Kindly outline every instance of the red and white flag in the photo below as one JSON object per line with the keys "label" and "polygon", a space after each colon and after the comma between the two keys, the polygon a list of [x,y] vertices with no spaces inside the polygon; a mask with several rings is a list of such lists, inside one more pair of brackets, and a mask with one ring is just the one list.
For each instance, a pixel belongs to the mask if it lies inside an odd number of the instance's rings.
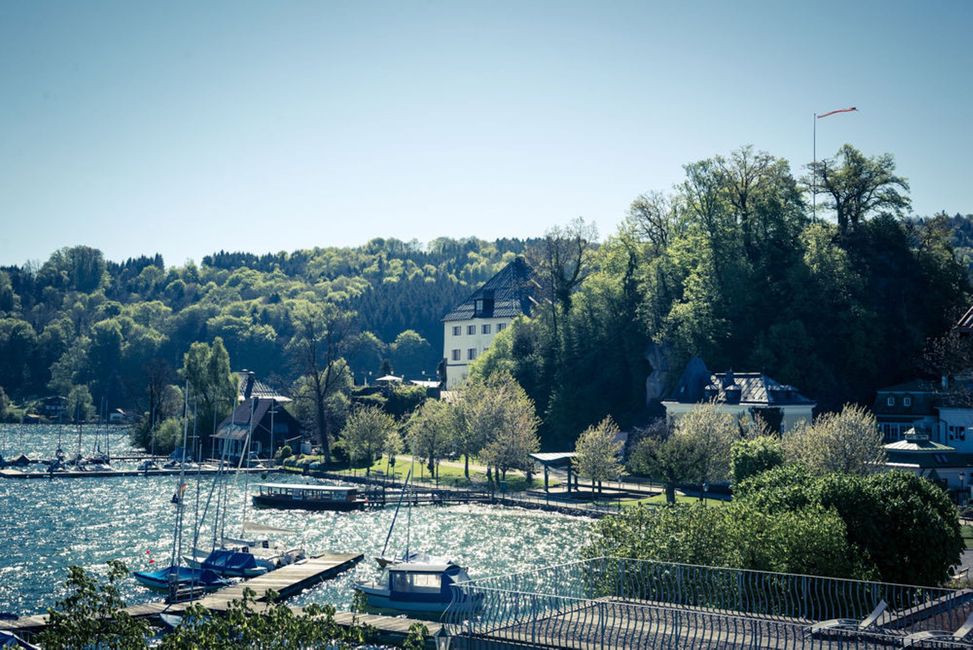
{"label": "red and white flag", "polygon": [[857,112],[858,109],[855,107],[851,107],[847,108],[839,109],[822,114],[816,116],[818,119],[840,113],[853,112]]}

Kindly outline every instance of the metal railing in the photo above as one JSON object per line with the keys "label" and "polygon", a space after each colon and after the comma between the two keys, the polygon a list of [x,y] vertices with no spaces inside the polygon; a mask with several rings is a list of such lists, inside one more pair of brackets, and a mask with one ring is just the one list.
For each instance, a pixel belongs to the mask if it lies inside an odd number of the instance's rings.
{"label": "metal railing", "polygon": [[[454,585],[454,600],[466,606],[448,609],[443,620],[455,634],[464,636],[469,647],[499,642],[558,648],[856,648],[903,647],[909,635],[928,630],[957,630],[973,610],[973,591],[948,589],[618,558],[601,557]],[[973,647],[969,644],[913,639],[914,647]],[[865,628],[858,626],[883,600],[888,607],[875,624]],[[812,632],[812,625],[831,619],[847,619],[843,624]],[[469,603],[476,603],[476,611],[470,611]]]}

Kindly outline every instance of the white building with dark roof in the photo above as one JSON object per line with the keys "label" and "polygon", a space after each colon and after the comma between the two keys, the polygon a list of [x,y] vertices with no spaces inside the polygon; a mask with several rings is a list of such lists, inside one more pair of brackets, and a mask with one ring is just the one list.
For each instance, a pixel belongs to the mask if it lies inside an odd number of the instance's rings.
{"label": "white building with dark roof", "polygon": [[519,257],[512,261],[443,318],[444,328],[444,349],[443,354],[446,364],[446,387],[448,391],[460,385],[468,377],[470,364],[491,345],[495,336],[509,325],[518,316],[530,314],[535,303],[534,296],[537,286],[533,278],[533,271],[523,258]]}
{"label": "white building with dark roof", "polygon": [[782,384],[760,372],[736,372],[730,371],[715,373],[709,371],[701,359],[694,357],[688,364],[675,388],[662,403],[666,410],[667,418],[676,419],[702,403],[713,402],[720,411],[727,412],[742,418],[759,416],[773,429],[781,433],[791,430],[803,423],[811,423],[816,403],[803,395],[793,386]]}

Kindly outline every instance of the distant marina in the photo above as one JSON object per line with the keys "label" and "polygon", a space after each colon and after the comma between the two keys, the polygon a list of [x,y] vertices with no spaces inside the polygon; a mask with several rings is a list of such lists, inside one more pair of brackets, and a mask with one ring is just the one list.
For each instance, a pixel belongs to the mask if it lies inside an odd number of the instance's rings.
{"label": "distant marina", "polygon": [[[4,552],[0,557],[0,612],[20,615],[39,614],[63,595],[63,581],[69,566],[77,565],[100,573],[111,559],[123,560],[132,571],[146,569],[152,559],[164,560],[172,543],[173,507],[170,501],[175,477],[139,474],[64,481],[0,480],[0,514],[5,522],[0,538]],[[538,564],[552,564],[564,560],[566,550],[580,546],[591,524],[590,519],[485,505],[418,508],[412,520],[412,538],[422,540],[424,547],[468,567],[472,577],[529,569]],[[392,509],[345,512],[256,509],[249,518],[260,524],[295,531],[289,539],[314,553],[362,553],[368,558],[379,555],[393,515]],[[370,559],[330,581],[319,584],[289,601],[293,604],[329,603],[341,610],[351,609],[353,583],[377,579],[381,571]],[[69,427],[1,425],[0,434],[4,455],[24,453],[31,458],[51,457],[55,451],[59,434],[66,437]],[[124,583],[122,594],[128,604],[145,604],[159,598],[130,579]],[[194,484],[186,493],[186,517],[191,519],[212,478],[202,475],[198,492]],[[244,475],[230,479],[230,508],[242,507]],[[112,451],[120,456],[137,456],[125,436],[112,435]],[[303,477],[274,473],[273,482],[300,484]],[[135,460],[118,463],[120,470],[135,470]],[[201,539],[213,533],[204,525],[200,533]]]}

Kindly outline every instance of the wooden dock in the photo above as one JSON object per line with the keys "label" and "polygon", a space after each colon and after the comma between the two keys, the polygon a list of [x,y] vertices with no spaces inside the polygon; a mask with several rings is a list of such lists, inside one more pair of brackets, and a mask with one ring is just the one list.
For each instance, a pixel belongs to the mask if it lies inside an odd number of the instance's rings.
{"label": "wooden dock", "polygon": [[[274,589],[284,600],[318,583],[332,578],[346,571],[363,559],[363,554],[325,554],[301,561],[251,579],[242,581],[204,596],[200,599],[170,604],[160,601],[131,606],[125,609],[129,615],[138,618],[156,618],[163,613],[180,615],[192,604],[198,603],[213,611],[220,612],[225,611],[232,600],[242,600],[244,588],[250,588],[256,593],[255,600],[264,603],[267,590]],[[17,634],[33,634],[42,630],[47,624],[47,615],[34,615],[11,620],[0,620],[0,629]]]}

